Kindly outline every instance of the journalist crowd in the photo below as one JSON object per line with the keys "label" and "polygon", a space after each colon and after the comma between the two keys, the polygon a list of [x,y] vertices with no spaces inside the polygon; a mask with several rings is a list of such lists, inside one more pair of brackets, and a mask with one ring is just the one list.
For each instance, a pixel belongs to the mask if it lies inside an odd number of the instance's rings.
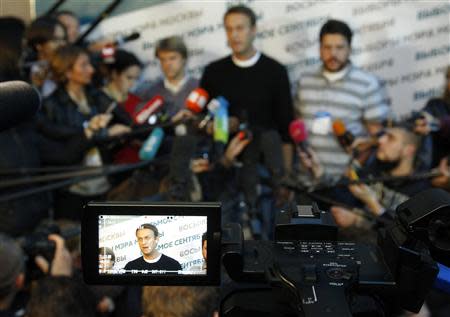
{"label": "journalist crowd", "polygon": [[[441,96],[427,101],[422,108],[400,118],[394,114],[383,80],[351,63],[352,31],[345,21],[328,20],[317,35],[321,63],[316,71],[303,72],[294,90],[283,65],[254,46],[257,29],[257,19],[252,9],[240,5],[231,7],[224,13],[223,22],[230,54],[207,65],[199,79],[189,76],[186,65],[189,58],[189,44],[176,34],[158,40],[152,59],[159,61],[162,77],[152,83],[140,79],[146,66],[133,52],[122,49],[120,41],[106,40],[94,42],[80,41],[79,18],[71,11],[62,11],[36,18],[27,25],[18,18],[0,17],[0,85],[11,90],[21,81],[30,84],[40,95],[40,109],[0,130],[0,316],[71,316],[216,316],[221,296],[214,287],[102,286],[83,283],[80,246],[80,224],[83,206],[90,201],[202,202],[219,200],[222,204],[222,224],[241,223],[245,239],[272,240],[277,212],[290,206],[317,203],[321,210],[329,211],[340,229],[341,238],[356,241],[376,241],[376,228],[394,219],[397,206],[416,194],[433,187],[450,191],[450,64],[442,75],[446,79]],[[436,291],[430,294],[418,316],[450,316],[449,297]],[[395,316],[417,316],[399,308]],[[11,100],[10,108],[22,103]]]}

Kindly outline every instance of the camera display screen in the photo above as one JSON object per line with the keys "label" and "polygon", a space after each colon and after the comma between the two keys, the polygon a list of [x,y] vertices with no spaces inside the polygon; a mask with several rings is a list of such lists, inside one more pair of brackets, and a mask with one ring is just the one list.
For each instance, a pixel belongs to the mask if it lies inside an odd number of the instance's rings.
{"label": "camera display screen", "polygon": [[98,240],[99,244],[98,265],[99,274],[113,274],[120,275],[124,274],[139,275],[207,275],[207,216],[157,215],[114,215],[100,214],[98,218]]}
{"label": "camera display screen", "polygon": [[83,210],[81,239],[82,251],[83,278],[88,284],[139,285],[219,285],[220,278],[221,203],[129,202],[89,202]]}

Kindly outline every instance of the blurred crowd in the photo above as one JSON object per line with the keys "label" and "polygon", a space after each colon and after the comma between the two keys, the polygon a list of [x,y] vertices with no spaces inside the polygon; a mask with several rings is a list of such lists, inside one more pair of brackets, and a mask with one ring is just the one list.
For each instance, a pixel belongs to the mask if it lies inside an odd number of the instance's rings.
{"label": "blurred crowd", "polygon": [[[428,101],[423,107],[401,118],[395,118],[382,80],[350,63],[352,32],[343,21],[328,20],[319,33],[321,66],[317,71],[303,74],[295,90],[291,89],[286,70],[280,63],[256,49],[253,44],[256,34],[256,17],[250,9],[236,5],[224,14],[224,24],[231,55],[209,64],[200,79],[189,76],[186,67],[189,56],[188,43],[176,35],[158,40],[153,58],[159,61],[162,78],[153,82],[142,81],[141,74],[145,66],[132,52],[124,50],[116,40],[79,42],[79,19],[73,12],[62,11],[50,16],[39,17],[27,25],[18,18],[0,17],[0,82],[19,80],[30,83],[42,95],[42,104],[35,117],[0,133],[0,181],[24,180],[15,185],[2,186],[0,197],[0,316],[212,316],[219,306],[217,290],[213,288],[175,287],[86,286],[82,280],[79,228],[83,205],[93,200],[194,201],[222,201],[222,223],[239,222],[247,239],[272,239],[276,211],[294,204],[308,204],[315,200],[322,210],[330,210],[345,239],[371,240],[380,221],[393,220],[397,205],[431,186],[450,190],[450,65],[441,75],[447,79],[442,96]],[[225,122],[210,118],[214,110],[197,99],[192,107],[192,99],[205,91],[208,100],[227,99]],[[448,298],[445,306],[437,293],[420,316],[448,316]],[[118,172],[80,178],[79,172],[91,168],[126,167]],[[74,176],[47,190],[45,175],[67,173]],[[138,119],[148,110],[152,113],[143,122]],[[49,241],[47,249],[33,242]],[[150,109],[159,103],[163,104],[157,112]],[[225,125],[226,137],[220,134]]]}

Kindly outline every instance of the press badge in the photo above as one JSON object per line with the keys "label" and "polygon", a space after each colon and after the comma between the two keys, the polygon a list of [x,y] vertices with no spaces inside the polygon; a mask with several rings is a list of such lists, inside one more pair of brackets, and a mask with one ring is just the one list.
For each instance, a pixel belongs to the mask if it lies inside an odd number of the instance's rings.
{"label": "press badge", "polygon": [[331,133],[332,129],[332,121],[331,114],[327,112],[322,111],[315,113],[314,117],[311,130],[313,134],[322,135],[327,135]]}

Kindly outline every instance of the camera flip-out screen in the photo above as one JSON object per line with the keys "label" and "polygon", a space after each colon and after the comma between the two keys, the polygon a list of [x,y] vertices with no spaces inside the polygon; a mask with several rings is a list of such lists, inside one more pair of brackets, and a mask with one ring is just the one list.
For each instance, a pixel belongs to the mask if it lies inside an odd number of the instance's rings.
{"label": "camera flip-out screen", "polygon": [[220,278],[220,205],[213,203],[152,203],[130,202],[96,202],[87,204],[84,211],[82,230],[82,248],[83,270],[85,279],[88,283],[105,284],[191,285],[218,285]]}

